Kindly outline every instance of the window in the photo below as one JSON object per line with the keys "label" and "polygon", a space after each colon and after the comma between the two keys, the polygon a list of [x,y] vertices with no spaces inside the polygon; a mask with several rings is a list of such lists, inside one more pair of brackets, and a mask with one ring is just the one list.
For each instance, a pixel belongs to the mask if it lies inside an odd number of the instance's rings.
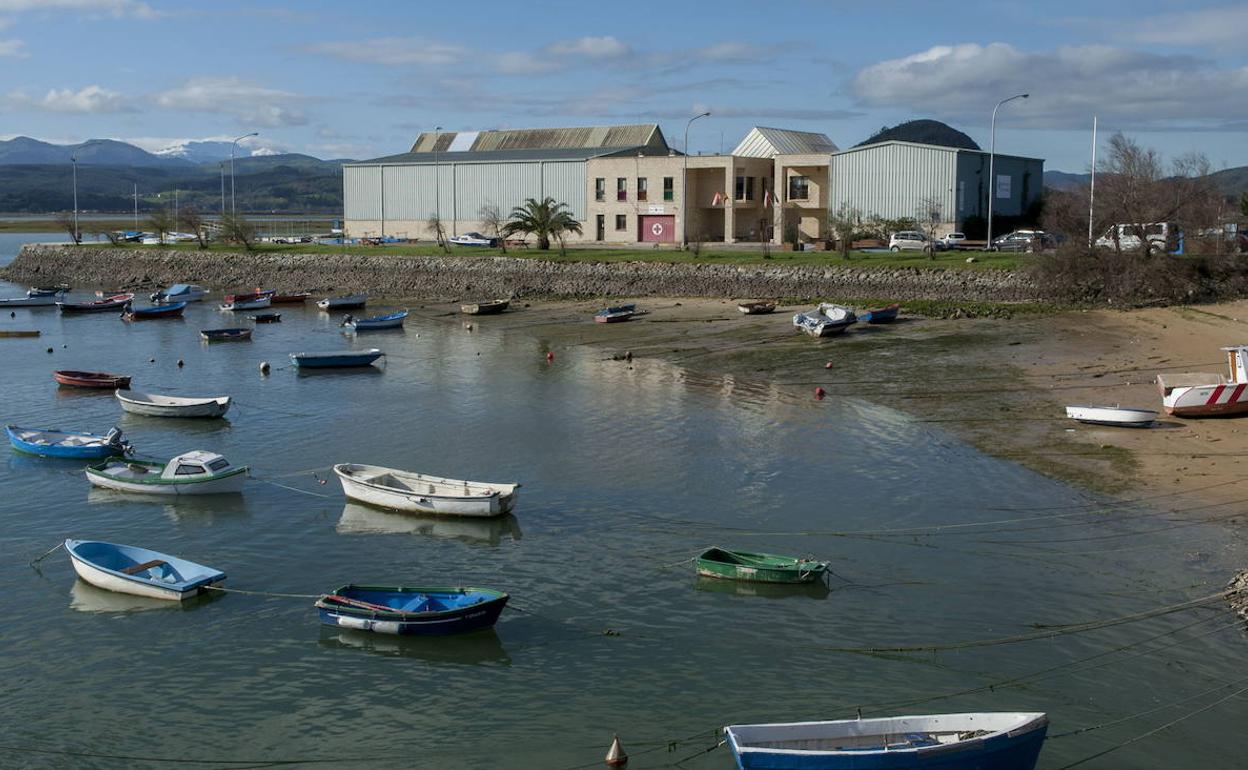
{"label": "window", "polygon": [[223,458],[219,458],[209,463],[209,469],[214,472],[218,472],[229,466],[229,462]]}
{"label": "window", "polygon": [[648,198],[648,178],[639,177],[637,180],[637,201],[646,201]]}
{"label": "window", "polygon": [[754,185],[755,177],[746,177],[745,200],[751,201],[754,200]]}
{"label": "window", "polygon": [[674,201],[674,177],[663,177],[663,201]]}
{"label": "window", "polygon": [[745,200],[746,177],[741,174],[742,169],[736,169],[737,175],[735,176],[734,197],[735,200]]}
{"label": "window", "polygon": [[175,475],[180,476],[195,475],[202,474],[205,472],[203,467],[198,465],[180,464],[175,471]]}
{"label": "window", "polygon": [[617,201],[628,201],[627,192],[627,178],[617,178]]}
{"label": "window", "polygon": [[595,178],[595,201],[605,201],[605,178]]}
{"label": "window", "polygon": [[807,177],[796,175],[789,177],[788,200],[807,200],[809,196],[809,181]]}
{"label": "window", "polygon": [[623,214],[618,214],[615,218],[615,229],[618,231],[622,231],[627,229],[627,215]]}

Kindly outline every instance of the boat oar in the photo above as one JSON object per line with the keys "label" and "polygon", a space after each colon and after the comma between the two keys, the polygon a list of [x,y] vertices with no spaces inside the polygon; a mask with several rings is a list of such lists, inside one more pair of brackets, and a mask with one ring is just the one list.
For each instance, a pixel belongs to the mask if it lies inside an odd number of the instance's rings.
{"label": "boat oar", "polygon": [[375,604],[334,594],[330,594],[322,597],[323,600],[335,602],[381,612],[396,613],[401,612],[394,608],[383,605]]}
{"label": "boat oar", "polygon": [[30,566],[35,566],[45,558],[64,546],[64,542],[63,541],[30,562]]}

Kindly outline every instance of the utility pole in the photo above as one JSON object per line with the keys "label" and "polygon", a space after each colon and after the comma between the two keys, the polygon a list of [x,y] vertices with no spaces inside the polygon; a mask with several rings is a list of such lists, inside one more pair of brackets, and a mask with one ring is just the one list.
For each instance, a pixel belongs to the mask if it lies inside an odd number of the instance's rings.
{"label": "utility pole", "polygon": [[224,161],[219,162],[220,176],[221,217],[224,217],[226,211],[225,204],[226,200],[225,195],[225,165]]}
{"label": "utility pole", "polygon": [[1089,211],[1088,238],[1088,247],[1092,248],[1094,241],[1094,203],[1096,168],[1097,132],[1097,117],[1094,115],[1092,138],[1092,154]]}
{"label": "utility pole", "polygon": [[134,229],[137,233],[139,231],[138,220],[137,190],[137,181],[134,185],[133,197],[134,203]]}
{"label": "utility pole", "polygon": [[433,148],[435,167],[435,219],[437,220],[438,232],[434,234],[437,238],[439,247],[444,246],[443,232],[444,232],[440,216],[440,170],[438,146],[438,142],[442,128],[441,126],[436,126]]}
{"label": "utility pole", "polygon": [[77,161],[77,149],[71,156],[71,160],[73,171],[73,200],[74,212],[73,225],[74,229],[73,238],[74,244],[77,245],[80,239],[78,198],[77,189],[77,177],[76,173]]}

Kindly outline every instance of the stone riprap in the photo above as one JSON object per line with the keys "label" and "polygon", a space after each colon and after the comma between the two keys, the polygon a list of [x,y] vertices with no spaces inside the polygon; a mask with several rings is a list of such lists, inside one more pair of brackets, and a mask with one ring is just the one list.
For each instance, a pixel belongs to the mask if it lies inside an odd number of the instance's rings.
{"label": "stone riprap", "polygon": [[757,297],[821,298],[843,297],[999,302],[1040,300],[1042,293],[1023,271],[865,266],[835,262],[831,255],[827,265],[752,265],[639,262],[561,262],[509,257],[455,257],[345,254],[255,253],[31,244],[23,247],[16,259],[0,273],[5,280],[26,284],[65,283],[113,288],[144,288],[178,282],[196,282],[219,290],[259,287],[345,293],[366,290],[379,297],[412,297],[444,300],[471,297],[577,298],[654,296],[732,298]]}

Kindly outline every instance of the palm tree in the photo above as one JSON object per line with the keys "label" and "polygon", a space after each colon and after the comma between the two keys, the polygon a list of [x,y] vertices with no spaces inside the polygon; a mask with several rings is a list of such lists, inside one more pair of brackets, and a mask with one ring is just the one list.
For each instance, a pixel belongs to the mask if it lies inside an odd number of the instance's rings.
{"label": "palm tree", "polygon": [[523,205],[513,208],[508,221],[501,232],[505,238],[517,234],[535,235],[540,250],[549,250],[552,237],[558,239],[562,242],[564,235],[571,233],[581,234],[582,226],[572,215],[566,204],[556,202],[552,197],[546,197],[540,202],[533,198],[527,198]]}

